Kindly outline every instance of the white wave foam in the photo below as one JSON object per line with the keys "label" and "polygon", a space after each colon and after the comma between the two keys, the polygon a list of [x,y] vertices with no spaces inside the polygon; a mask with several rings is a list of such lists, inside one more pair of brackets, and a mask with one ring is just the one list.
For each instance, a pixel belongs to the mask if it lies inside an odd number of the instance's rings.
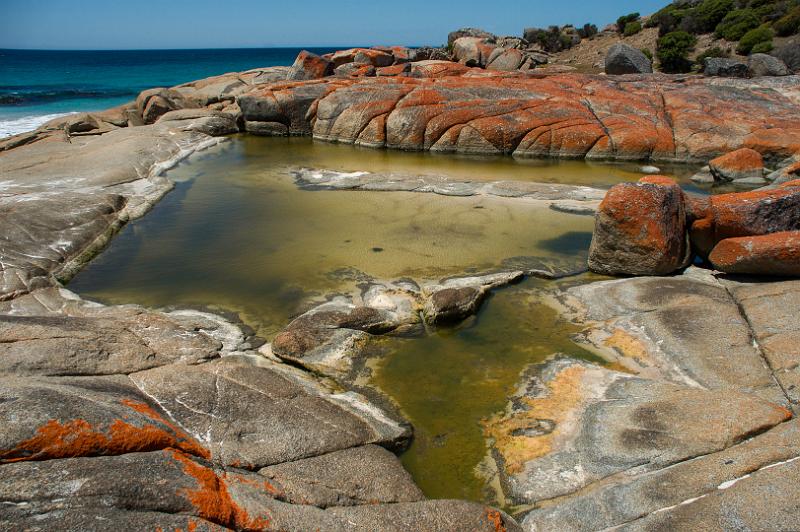
{"label": "white wave foam", "polygon": [[21,133],[34,130],[45,123],[56,118],[76,113],[72,112],[70,113],[59,113],[43,115],[26,116],[16,119],[4,120],[0,118],[0,138],[11,136]]}

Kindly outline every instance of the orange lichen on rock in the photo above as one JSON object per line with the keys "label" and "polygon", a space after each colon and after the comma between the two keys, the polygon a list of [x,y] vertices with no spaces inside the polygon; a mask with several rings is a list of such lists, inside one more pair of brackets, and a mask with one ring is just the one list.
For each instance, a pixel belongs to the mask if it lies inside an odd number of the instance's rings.
{"label": "orange lichen on rock", "polygon": [[800,276],[800,231],[774,233],[760,236],[753,236],[725,239],[715,246],[709,257],[711,262],[715,268],[726,273],[771,275],[784,276]]}
{"label": "orange lichen on rock", "polygon": [[716,195],[711,197],[708,209],[704,217],[692,222],[690,233],[693,246],[698,253],[706,257],[719,242],[731,238],[765,235],[772,233],[800,230],[800,187],[787,184],[776,189]]}
{"label": "orange lichen on rock", "polygon": [[181,464],[184,472],[196,480],[197,487],[193,489],[183,488],[177,493],[189,501],[197,512],[198,516],[226,527],[249,531],[270,530],[270,519],[266,517],[251,517],[246,510],[237,504],[232,498],[224,481],[211,469],[196,462],[186,455],[178,451],[172,451],[172,457]]}
{"label": "orange lichen on rock", "polygon": [[[494,446],[503,457],[506,471],[510,474],[520,473],[527,463],[551,452],[562,428],[562,422],[566,421],[574,409],[578,407],[582,399],[582,378],[587,370],[582,366],[571,366],[560,371],[547,385],[547,395],[535,398],[525,397],[519,399],[525,409],[516,411],[511,415],[506,414],[495,416],[484,422],[484,431],[487,437],[494,439]],[[556,426],[542,426],[542,423],[551,423]]]}
{"label": "orange lichen on rock", "polygon": [[615,275],[623,274],[634,275],[662,275],[671,273],[688,264],[689,255],[686,238],[686,218],[683,192],[677,184],[660,180],[659,184],[644,183],[627,183],[616,185],[607,193],[598,210],[592,243],[590,248],[589,267],[594,272]]}
{"label": "orange lichen on rock", "polygon": [[486,516],[490,523],[494,528],[495,532],[506,532],[506,528],[502,516],[498,510],[487,508],[486,511]]}
{"label": "orange lichen on rock", "polygon": [[742,148],[714,159],[709,162],[709,168],[712,174],[718,180],[727,181],[737,179],[752,177],[763,177],[764,165],[762,156],[758,151],[748,148]]}
{"label": "orange lichen on rock", "polygon": [[179,449],[188,453],[207,458],[211,454],[195,440],[166,420],[146,404],[128,400],[125,405],[153,420],[157,424],[143,423],[138,425],[122,419],[116,419],[106,426],[94,426],[84,419],[74,419],[63,422],[53,418],[38,428],[34,436],[17,444],[14,448],[0,451],[0,463],[9,462],[106,455],[117,455],[134,452],[145,452],[171,448]]}

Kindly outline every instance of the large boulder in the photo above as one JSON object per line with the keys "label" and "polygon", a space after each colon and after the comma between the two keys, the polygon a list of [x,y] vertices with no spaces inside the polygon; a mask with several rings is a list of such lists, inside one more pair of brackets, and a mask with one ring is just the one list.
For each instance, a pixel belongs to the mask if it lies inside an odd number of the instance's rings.
{"label": "large boulder", "polygon": [[756,77],[769,76],[786,76],[791,74],[785,63],[779,58],[769,55],[761,53],[756,53],[748,57],[748,66],[752,76]]}
{"label": "large boulder", "polygon": [[143,91],[139,94],[136,100],[137,111],[145,124],[151,124],[157,121],[163,115],[170,111],[190,107],[197,107],[197,104],[185,98],[183,94],[177,90],[164,88],[154,88]]}
{"label": "large boulder", "polygon": [[456,40],[463,37],[476,37],[482,39],[496,40],[496,36],[493,34],[483,30],[475,28],[461,28],[461,29],[448,33],[448,47],[452,48]]}
{"label": "large boulder", "polygon": [[776,49],[771,55],[781,60],[791,72],[796,72],[800,70],[800,43],[794,42],[796,43],[790,43]]}
{"label": "large boulder", "polygon": [[715,246],[708,259],[716,269],[727,273],[738,274],[748,274],[782,276],[800,276],[800,231],[792,231],[767,234],[767,235],[732,238],[723,240]]}
{"label": "large boulder", "polygon": [[330,61],[332,61],[335,67],[350,63],[367,64],[376,67],[382,67],[392,65],[395,61],[394,56],[391,52],[376,49],[358,48],[342,50],[333,53],[330,57]]}
{"label": "large boulder", "polygon": [[690,237],[694,251],[705,258],[720,241],[730,238],[764,235],[779,232],[800,230],[800,187],[793,186],[791,181],[774,189],[762,189],[749,192],[714,195],[696,214],[697,219],[691,224]]}
{"label": "large boulder", "polygon": [[686,224],[684,195],[677,183],[659,176],[650,176],[637,183],[625,183],[614,186],[607,194],[600,206],[596,216],[595,229],[590,249],[589,268],[594,272],[612,275],[663,275],[672,273],[688,264],[689,254],[686,236]]}
{"label": "large boulder", "polygon": [[298,55],[287,77],[291,80],[308,80],[317,79],[333,74],[334,64],[329,60],[307,51],[303,50]]}
{"label": "large boulder", "polygon": [[490,58],[497,47],[486,39],[475,37],[463,37],[456,40],[453,45],[453,53],[454,59],[460,63],[473,67],[486,67]]}
{"label": "large boulder", "polygon": [[605,59],[605,73],[612,75],[653,73],[652,64],[649,58],[641,51],[631,46],[624,43],[617,43],[610,48]]}
{"label": "large boulder", "polygon": [[500,48],[496,48],[490,55],[487,61],[486,68],[490,70],[507,71],[514,71],[520,68],[525,62],[527,58],[521,51],[512,48],[506,49]]}
{"label": "large boulder", "polygon": [[743,148],[714,159],[708,163],[710,172],[716,181],[732,181],[751,178],[763,178],[764,174],[764,164],[763,159],[760,153],[750,148]]}
{"label": "large boulder", "polygon": [[747,64],[737,59],[725,58],[705,58],[704,71],[705,76],[720,77],[747,78],[751,75]]}

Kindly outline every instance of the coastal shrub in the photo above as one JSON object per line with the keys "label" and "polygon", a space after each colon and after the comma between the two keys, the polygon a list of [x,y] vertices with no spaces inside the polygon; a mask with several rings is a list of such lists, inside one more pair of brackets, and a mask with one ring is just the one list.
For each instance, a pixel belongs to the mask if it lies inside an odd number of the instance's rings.
{"label": "coastal shrub", "polygon": [[658,40],[657,56],[659,60],[662,71],[670,73],[685,73],[691,70],[692,63],[689,59],[689,54],[693,49],[697,42],[695,37],[687,32],[683,31],[677,31],[666,34]]}
{"label": "coastal shrub", "polygon": [[639,50],[650,60],[651,64],[652,62],[654,57],[652,51],[648,48],[643,48]]}
{"label": "coastal shrub", "polygon": [[628,23],[635,22],[640,19],[640,13],[636,12],[637,13],[631,13],[627,15],[622,16],[618,18],[616,24],[619,32],[623,33]]}
{"label": "coastal shrub", "polygon": [[800,6],[797,6],[784,16],[773,23],[773,28],[778,36],[788,36],[796,34],[800,29]]}
{"label": "coastal shrub", "polygon": [[546,29],[532,29],[526,30],[525,35],[526,39],[531,43],[539,44],[546,52],[553,53],[568,49],[573,46],[573,39],[568,35],[564,34],[559,26],[551,26]]}
{"label": "coastal shrub", "polygon": [[578,34],[582,39],[586,39],[594,37],[598,33],[598,29],[596,25],[587,23],[582,27],[577,29]]}
{"label": "coastal shrub", "polygon": [[642,24],[638,21],[630,22],[626,24],[625,28],[623,33],[625,37],[629,37],[637,34],[642,31]]}
{"label": "coastal shrub", "polygon": [[734,7],[734,0],[704,0],[691,11],[697,28],[697,33],[710,33],[714,31],[718,25]]}
{"label": "coastal shrub", "polygon": [[742,55],[748,55],[757,44],[771,42],[774,37],[774,33],[773,30],[766,26],[761,26],[761,27],[751,30],[741,37],[736,52]]}
{"label": "coastal shrub", "polygon": [[763,42],[754,46],[751,51],[752,54],[761,53],[768,53],[772,51],[774,47],[772,42]]}
{"label": "coastal shrub", "polygon": [[738,41],[749,31],[756,28],[761,24],[760,20],[752,9],[741,9],[730,12],[726,15],[716,28],[715,33],[718,38],[723,38],[729,41]]}

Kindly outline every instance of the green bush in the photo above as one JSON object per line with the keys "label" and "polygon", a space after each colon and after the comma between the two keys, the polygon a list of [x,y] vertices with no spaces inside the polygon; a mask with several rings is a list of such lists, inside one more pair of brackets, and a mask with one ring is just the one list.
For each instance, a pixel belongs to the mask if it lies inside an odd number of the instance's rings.
{"label": "green bush", "polygon": [[637,11],[636,13],[631,13],[627,15],[622,16],[618,18],[616,23],[619,33],[623,33],[628,23],[635,22],[640,19],[640,15]]}
{"label": "green bush", "polygon": [[637,34],[642,31],[642,24],[638,21],[634,21],[636,22],[631,22],[627,23],[624,29],[624,36],[629,37]]}
{"label": "green bush", "polygon": [[598,33],[598,29],[596,25],[588,23],[581,28],[578,28],[577,31],[579,35],[582,39],[592,38]]}
{"label": "green bush", "polygon": [[652,51],[648,48],[643,48],[639,50],[651,61],[652,64],[653,59],[653,55]]}
{"label": "green bush", "polygon": [[724,19],[726,15],[734,9],[734,0],[705,0],[692,10],[695,17],[698,33],[710,33],[714,31],[719,23]]}
{"label": "green bush", "polygon": [[754,46],[751,51],[752,54],[759,53],[768,53],[772,51],[774,47],[771,41],[769,42],[762,42]]}
{"label": "green bush", "polygon": [[730,12],[726,15],[716,28],[715,32],[717,37],[725,39],[729,41],[738,41],[749,31],[758,27],[762,23],[753,10],[749,9],[741,9]]}
{"label": "green bush", "polygon": [[692,64],[688,57],[696,44],[696,38],[692,35],[684,31],[676,31],[667,34],[659,39],[658,44],[657,55],[663,72],[676,73],[690,72]]}
{"label": "green bush", "polygon": [[774,31],[767,26],[763,26],[749,31],[740,39],[740,41],[736,52],[742,55],[748,55],[756,45],[767,42],[771,42],[774,37]]}
{"label": "green bush", "polygon": [[773,23],[773,27],[778,36],[788,36],[796,34],[800,29],[800,6],[793,9],[787,14]]}

